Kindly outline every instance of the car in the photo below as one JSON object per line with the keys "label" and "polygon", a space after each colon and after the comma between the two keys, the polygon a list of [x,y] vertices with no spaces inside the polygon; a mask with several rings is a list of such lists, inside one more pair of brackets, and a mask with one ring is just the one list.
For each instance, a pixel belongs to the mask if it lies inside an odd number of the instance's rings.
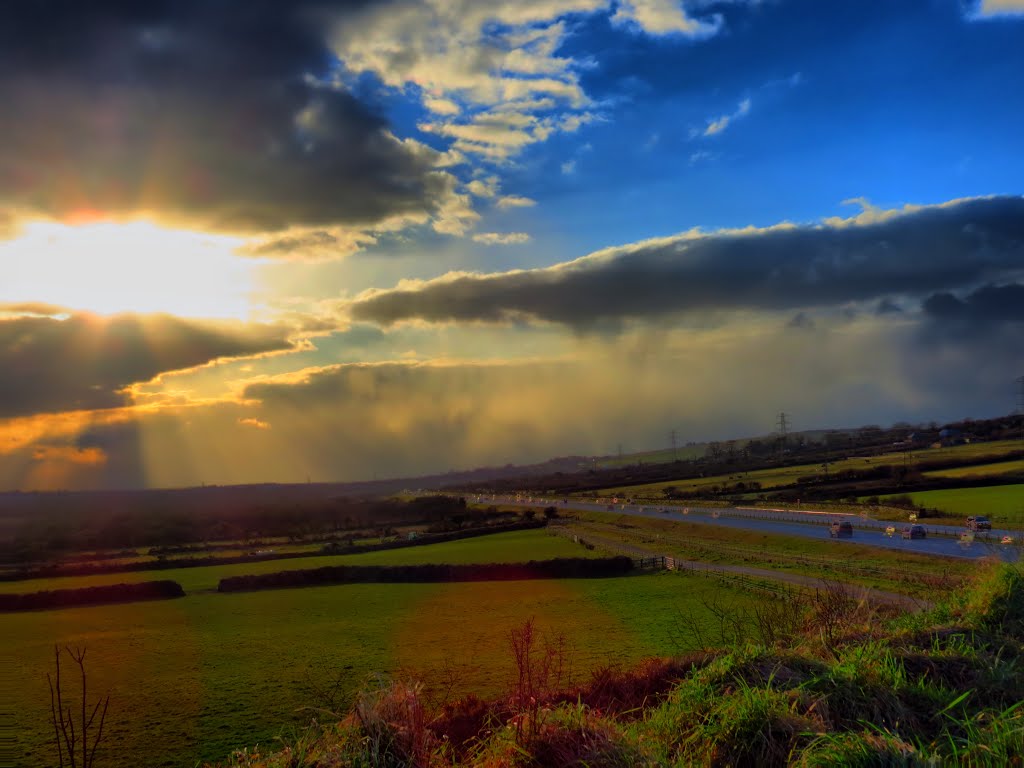
{"label": "car", "polygon": [[991,530],[992,526],[988,518],[984,516],[972,516],[967,518],[966,524],[967,528],[973,531]]}
{"label": "car", "polygon": [[926,538],[926,531],[923,525],[918,524],[914,524],[903,527],[902,532],[902,539],[922,539]]}
{"label": "car", "polygon": [[852,537],[853,533],[852,523],[848,521],[833,521],[830,526],[830,536],[836,538]]}

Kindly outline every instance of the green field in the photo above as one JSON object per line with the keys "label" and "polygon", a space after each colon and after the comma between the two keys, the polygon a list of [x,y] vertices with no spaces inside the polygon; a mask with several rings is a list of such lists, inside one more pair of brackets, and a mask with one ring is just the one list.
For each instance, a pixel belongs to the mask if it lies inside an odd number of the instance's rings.
{"label": "green field", "polygon": [[1018,475],[1024,475],[1024,459],[964,467],[926,472],[923,474],[928,477],[960,478],[978,476],[997,476],[1013,474]]}
{"label": "green field", "polygon": [[[655,483],[607,488],[596,493],[600,496],[637,496],[649,498],[659,498],[666,488],[673,487],[685,494],[709,489],[713,486],[734,485],[739,482],[758,482],[763,490],[798,482],[798,478],[821,470],[820,465],[800,465],[798,466],[766,469],[700,478],[692,478],[666,481]],[[593,491],[586,494],[593,495]]]}
{"label": "green field", "polygon": [[[800,477],[824,474],[821,463],[814,463],[736,473],[700,478],[692,478],[604,489],[599,494],[603,496],[634,495],[646,497],[660,497],[666,487],[674,487],[683,492],[690,493],[708,489],[713,486],[734,485],[739,482],[757,482],[764,490],[796,483]],[[983,456],[998,457],[1021,449],[1021,441],[1007,440],[919,450],[913,452],[912,461],[916,463],[952,459],[970,460]],[[902,464],[905,460],[904,452],[892,452],[869,457],[860,457],[837,460],[829,463],[829,472],[834,473],[846,470],[867,469],[881,465]]]}
{"label": "green field", "polygon": [[96,575],[84,577],[65,577],[19,581],[0,582],[0,593],[17,593],[166,579],[178,581],[187,593],[216,590],[219,580],[231,576],[315,568],[332,565],[356,565],[450,563],[516,562],[564,557],[594,557],[593,553],[538,529],[495,534],[442,543],[347,555],[334,555],[236,564]]}
{"label": "green field", "polygon": [[972,488],[948,489],[909,493],[915,505],[944,510],[952,514],[961,516],[980,515],[988,516],[996,527],[1003,525],[1018,527],[1024,524],[1024,484],[1007,485]]}
{"label": "green field", "polygon": [[[318,698],[310,689],[310,681],[338,680],[343,691],[350,695],[374,673],[400,671],[438,686],[457,678],[457,691],[495,694],[505,687],[512,669],[505,642],[508,630],[533,616],[543,630],[573,638],[572,662],[581,674],[612,659],[624,663],[654,654],[671,652],[670,632],[677,608],[720,586],[680,575],[642,576],[615,579],[434,584],[351,585],[224,595],[210,591],[223,576],[342,563],[383,564],[510,562],[558,557],[603,556],[537,529],[365,554],[3,584],[6,591],[26,591],[163,578],[177,579],[191,594],[180,600],[4,615],[3,656],[19,661],[5,689],[13,692],[15,766],[40,766],[51,760],[46,677],[54,643],[89,646],[90,690],[112,690],[111,714],[104,743],[111,749],[102,765],[178,766],[225,757],[232,748],[271,741],[285,727],[297,727],[309,721]],[[749,601],[749,596],[723,589],[726,600]]]}
{"label": "green field", "polygon": [[435,584],[351,585],[224,595],[209,592],[172,601],[4,615],[3,658],[17,660],[5,677],[5,698],[14,735],[13,766],[36,767],[56,764],[50,740],[49,703],[46,680],[54,643],[89,646],[90,691],[112,691],[104,754],[96,759],[103,766],[191,766],[198,760],[222,759],[233,748],[259,743],[272,746],[275,735],[309,721],[316,698],[307,688],[308,680],[338,680],[345,693],[353,692],[375,672],[403,670],[437,687],[456,679],[455,693],[497,694],[508,684],[513,666],[507,648],[507,631],[533,616],[542,631],[572,638],[570,658],[578,676],[606,663],[627,664],[645,656],[675,652],[670,633],[679,610],[701,609],[700,597],[715,594],[729,601],[749,603],[753,598],[697,576],[660,574],[611,579]]}

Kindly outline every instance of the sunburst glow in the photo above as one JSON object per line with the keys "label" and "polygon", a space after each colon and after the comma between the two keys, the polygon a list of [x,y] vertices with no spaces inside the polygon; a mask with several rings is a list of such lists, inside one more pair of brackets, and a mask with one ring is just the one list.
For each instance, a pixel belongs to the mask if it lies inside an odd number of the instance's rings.
{"label": "sunburst glow", "polygon": [[125,223],[103,222],[74,225],[48,222],[28,223],[19,238],[0,244],[0,303],[40,302],[106,314],[121,312],[163,312],[192,317],[248,319],[254,311],[252,297],[258,261],[233,254],[242,241],[233,237],[164,228],[143,220]]}

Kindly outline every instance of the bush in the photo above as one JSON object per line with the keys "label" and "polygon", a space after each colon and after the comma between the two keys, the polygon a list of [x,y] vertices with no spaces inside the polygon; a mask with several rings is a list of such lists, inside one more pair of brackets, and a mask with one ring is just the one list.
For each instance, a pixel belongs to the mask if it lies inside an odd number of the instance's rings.
{"label": "bush", "polygon": [[286,571],[267,574],[232,577],[220,580],[218,592],[229,592],[348,583],[411,583],[489,581],[602,577],[619,576],[629,572],[633,566],[632,560],[624,556],[606,558],[561,558],[552,560],[505,564],[455,564],[352,566],[331,566],[314,569]]}
{"label": "bush", "polygon": [[912,497],[906,494],[900,494],[902,495],[893,496],[886,499],[885,503],[890,506],[894,506],[912,509],[916,509],[916,505],[913,500]]}
{"label": "bush", "polygon": [[185,592],[178,582],[166,580],[130,584],[120,584],[19,594],[0,594],[0,611],[6,612],[39,609],[62,608],[184,597]]}

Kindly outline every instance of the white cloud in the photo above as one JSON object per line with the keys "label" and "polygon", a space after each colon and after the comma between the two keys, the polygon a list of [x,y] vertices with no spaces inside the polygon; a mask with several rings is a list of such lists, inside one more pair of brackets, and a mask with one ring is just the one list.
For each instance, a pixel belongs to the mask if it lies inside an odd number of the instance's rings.
{"label": "white cloud", "polygon": [[449,197],[435,215],[432,225],[435,232],[456,236],[462,236],[481,218],[473,209],[468,195],[456,194]]}
{"label": "white cloud", "polygon": [[473,236],[473,241],[488,245],[504,245],[521,244],[529,242],[531,238],[529,234],[521,232],[499,233],[490,232],[486,233],[480,233]]}
{"label": "white cloud", "polygon": [[617,11],[612,18],[613,23],[633,26],[646,33],[659,36],[668,35],[684,35],[694,37],[710,36],[718,30],[721,24],[721,18],[716,16],[712,22],[706,22],[689,17],[679,0],[620,0]]}
{"label": "white cloud", "polygon": [[531,207],[536,205],[536,201],[527,197],[515,195],[510,195],[499,198],[496,204],[498,208],[503,209],[518,207]]}
{"label": "white cloud", "polygon": [[472,194],[478,197],[487,198],[493,197],[497,194],[499,178],[493,175],[485,178],[475,179],[466,185],[467,190]]}
{"label": "white cloud", "polygon": [[[713,118],[709,120],[703,134],[705,136],[711,136],[716,135],[722,132],[735,120],[748,114],[751,108],[751,99],[745,98],[739,102],[736,110],[732,113]],[[693,131],[690,135],[694,135]]]}
{"label": "white cloud", "polygon": [[468,163],[468,158],[461,152],[456,149],[452,148],[438,156],[435,166],[440,169],[463,165]]}
{"label": "white cloud", "polygon": [[978,16],[988,17],[1004,15],[1024,15],[1024,0],[981,0],[977,10]]}
{"label": "white cloud", "polygon": [[[421,103],[426,113],[417,128],[444,141],[447,149],[437,154],[436,168],[499,166],[512,162],[522,151],[555,135],[574,132],[603,118],[582,87],[580,73],[594,62],[588,53],[569,54],[564,45],[579,18],[602,15],[641,34],[707,36],[719,28],[718,16],[710,22],[691,17],[677,0],[385,0],[336,14],[326,36],[343,66],[334,84],[350,83],[364,73],[374,73],[384,84]],[[436,232],[463,234],[478,217],[472,213],[468,195],[443,202],[442,215],[433,222]],[[459,189],[480,199],[498,196],[498,186],[475,178]],[[499,209],[533,204],[531,200],[514,196],[498,199]],[[572,173],[576,164],[571,160],[563,166],[563,173]]]}
{"label": "white cloud", "polygon": [[238,424],[261,430],[267,430],[271,428],[270,423],[255,417],[249,417],[245,418],[238,418]]}
{"label": "white cloud", "polygon": [[450,99],[425,97],[423,101],[424,106],[432,112],[442,115],[457,115],[462,111],[458,104]]}
{"label": "white cloud", "polygon": [[[553,130],[575,130],[581,123],[540,122],[551,111],[563,119],[590,103],[579,83],[576,60],[556,54],[568,33],[564,19],[576,14],[588,14],[607,9],[608,0],[505,0],[483,3],[472,0],[432,0],[428,2],[393,0],[341,16],[331,35],[333,47],[350,72],[375,72],[388,86],[419,95],[424,105],[439,120],[427,124],[424,129],[456,140],[455,149],[494,160],[506,159],[529,144],[546,139]],[[495,125],[494,109],[510,107],[530,123]]]}
{"label": "white cloud", "polygon": [[[431,116],[421,129],[454,140],[452,147],[462,154],[495,163],[507,162],[526,147],[560,132],[571,132],[599,118],[587,109],[591,102],[580,84],[579,71],[591,63],[565,54],[562,50],[574,17],[613,13],[612,20],[645,34],[703,36],[715,33],[720,21],[707,22],[691,18],[677,0],[392,0],[340,15],[330,34],[332,46],[350,74],[373,72],[388,86],[419,97]],[[497,113],[509,111],[530,121],[498,124]]]}
{"label": "white cloud", "polygon": [[725,130],[731,121],[731,117],[727,115],[724,115],[709,122],[704,132],[705,136],[715,135]]}
{"label": "white cloud", "polygon": [[567,175],[571,175],[576,172],[576,168],[577,162],[574,158],[561,164],[561,170],[562,174]]}

